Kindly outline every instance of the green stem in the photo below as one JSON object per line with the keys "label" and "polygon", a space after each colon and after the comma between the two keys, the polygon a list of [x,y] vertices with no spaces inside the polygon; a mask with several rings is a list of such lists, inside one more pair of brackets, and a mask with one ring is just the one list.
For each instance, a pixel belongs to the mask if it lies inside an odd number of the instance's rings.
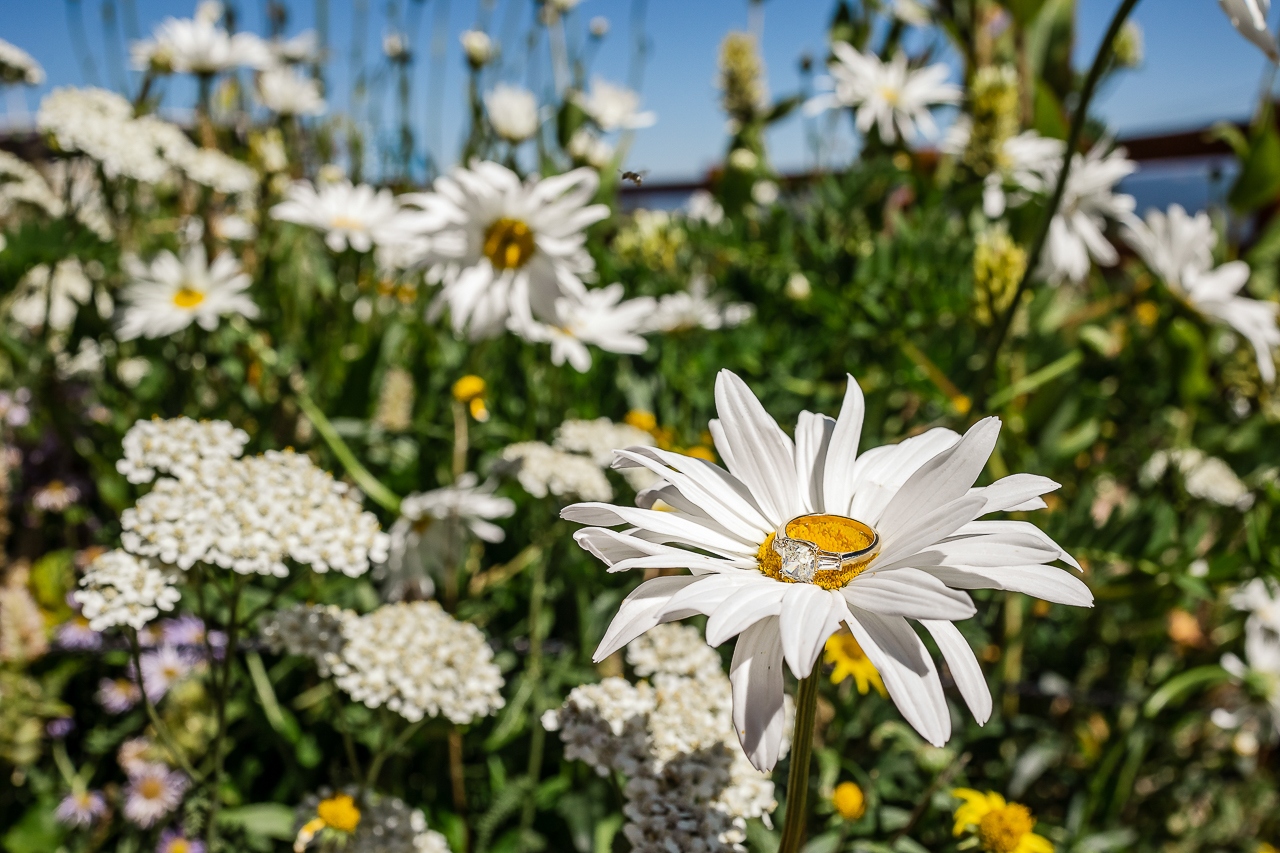
{"label": "green stem", "polygon": [[198,781],[201,777],[190,763],[167,726],[159,716],[146,691],[140,658],[140,648],[136,629],[130,629],[128,633],[131,654],[138,686],[146,712],[162,742],[180,768],[194,781]]}
{"label": "green stem", "polygon": [[795,724],[791,747],[790,767],[788,778],[786,811],[779,853],[798,853],[803,844],[807,822],[807,801],[810,761],[815,723],[820,670],[816,666],[814,671],[800,682],[798,691]]}
{"label": "green stem", "polygon": [[217,729],[212,747],[213,765],[206,843],[207,849],[216,850],[217,838],[217,818],[220,805],[220,789],[224,774],[225,744],[228,725],[227,718],[227,704],[229,700],[233,666],[239,636],[238,632],[240,625],[237,614],[241,594],[245,581],[245,576],[237,575],[229,603],[229,616],[227,630],[227,643],[224,652],[222,675],[217,684]]}
{"label": "green stem", "polygon": [[540,722],[541,714],[545,703],[541,681],[542,671],[542,614],[546,588],[545,577],[548,560],[545,556],[533,565],[532,587],[529,616],[530,626],[530,647],[528,677],[534,686],[534,695],[531,703],[533,715],[527,776],[529,783],[522,811],[517,850],[527,850],[526,844],[536,813],[536,793],[542,765],[546,733]]}
{"label": "green stem", "polygon": [[992,341],[977,390],[977,404],[973,408],[973,412],[982,412],[985,406],[987,386],[994,372],[1000,349],[1007,335],[1022,297],[1036,273],[1051,226],[1063,199],[1074,155],[1077,151],[1092,98],[1113,52],[1113,43],[1131,12],[1140,0],[1122,0],[1098,49],[1081,93],[1079,102],[1074,112],[1062,164],[1051,200],[1044,213],[1037,238],[1027,259],[1027,264],[1016,291]]}
{"label": "green stem", "polygon": [[298,404],[318,432],[347,471],[367,496],[388,511],[399,514],[400,498],[384,485],[360,463],[353,452],[337,432],[330,421],[311,398],[304,388],[295,387],[295,394]]}

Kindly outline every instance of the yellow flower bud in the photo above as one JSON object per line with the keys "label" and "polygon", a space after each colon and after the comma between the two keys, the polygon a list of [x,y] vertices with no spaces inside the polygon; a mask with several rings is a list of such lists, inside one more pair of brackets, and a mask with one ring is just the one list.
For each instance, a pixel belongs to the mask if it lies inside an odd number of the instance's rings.
{"label": "yellow flower bud", "polygon": [[469,402],[484,395],[487,386],[485,380],[475,375],[466,375],[455,382],[452,389],[452,393],[455,399],[460,402]]}
{"label": "yellow flower bud", "polygon": [[862,817],[866,808],[865,796],[861,788],[855,783],[846,781],[838,785],[832,795],[832,803],[836,811],[846,820],[856,820]]}

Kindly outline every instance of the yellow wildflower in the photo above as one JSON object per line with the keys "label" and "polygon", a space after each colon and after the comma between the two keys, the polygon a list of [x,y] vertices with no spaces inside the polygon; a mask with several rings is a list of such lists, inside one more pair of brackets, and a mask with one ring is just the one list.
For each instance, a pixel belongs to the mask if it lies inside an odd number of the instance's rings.
{"label": "yellow wildflower", "polygon": [[656,416],[651,412],[643,410],[632,410],[625,416],[625,422],[629,425],[646,432],[653,432],[657,426]]}
{"label": "yellow wildflower", "polygon": [[489,418],[489,413],[486,407],[484,397],[487,387],[485,380],[477,375],[466,375],[455,382],[452,389],[453,396],[458,402],[468,404],[470,413],[474,419],[480,422],[486,422]]}
{"label": "yellow wildflower", "polygon": [[293,848],[296,853],[302,853],[315,837],[324,830],[333,830],[347,835],[354,833],[360,822],[361,814],[352,797],[346,794],[338,794],[331,798],[321,801],[317,807],[317,816],[303,826],[296,837]]}
{"label": "yellow wildflower", "polygon": [[839,633],[831,636],[826,642],[824,656],[825,662],[834,664],[835,668],[831,676],[832,683],[839,684],[851,675],[855,680],[859,694],[866,695],[873,686],[882,697],[888,696],[879,673],[863,651],[851,633]]}
{"label": "yellow wildflower", "polygon": [[983,850],[993,853],[1054,853],[1053,844],[1047,839],[1032,832],[1036,821],[1030,810],[1024,805],[1006,802],[1001,795],[989,791],[985,794],[973,789],[957,788],[951,794],[965,802],[956,809],[953,834],[957,836],[969,833],[977,837]]}
{"label": "yellow wildflower", "polygon": [[862,790],[857,784],[850,782],[843,782],[836,787],[832,796],[832,802],[835,809],[845,820],[856,820],[862,817],[866,809],[865,795]]}

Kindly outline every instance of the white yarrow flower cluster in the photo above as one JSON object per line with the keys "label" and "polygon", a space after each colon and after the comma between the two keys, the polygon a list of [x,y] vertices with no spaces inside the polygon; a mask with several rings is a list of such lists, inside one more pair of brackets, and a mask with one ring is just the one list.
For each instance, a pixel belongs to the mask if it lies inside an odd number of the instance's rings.
{"label": "white yarrow flower cluster", "polygon": [[[655,441],[652,435],[627,423],[616,423],[604,416],[593,420],[571,420],[563,422],[557,429],[554,441],[554,449],[576,453],[585,454],[600,468],[608,467],[612,461],[614,448],[640,446],[653,446]],[[631,487],[637,492],[654,484],[655,478],[649,472],[642,469],[628,469],[621,472]]]}
{"label": "white yarrow flower cluster", "polygon": [[1276,374],[1273,351],[1280,346],[1280,327],[1277,323],[1280,304],[1238,295],[1252,273],[1246,261],[1233,261],[1214,267],[1212,252],[1219,239],[1209,215],[1202,211],[1191,217],[1181,206],[1174,204],[1165,213],[1155,210],[1149,211],[1145,222],[1133,221],[1125,231],[1125,238],[1139,253],[1150,269],[1162,278],[1172,292],[1204,316],[1227,323],[1249,342],[1254,350],[1259,373],[1264,382],[1274,382]]}
{"label": "white yarrow flower cluster", "polygon": [[262,640],[275,654],[286,652],[291,655],[305,657],[313,661],[322,677],[329,677],[333,663],[340,661],[344,643],[343,629],[347,622],[360,617],[355,612],[332,605],[301,604],[273,613],[261,629]]}
{"label": "white yarrow flower cluster", "polygon": [[113,626],[124,625],[140,630],[159,615],[160,611],[171,611],[181,596],[174,586],[174,574],[161,568],[151,561],[117,549],[102,554],[95,560],[80,581],[81,588],[72,594],[93,631],[102,631]]}
{"label": "white yarrow flower cluster", "polygon": [[179,479],[187,479],[194,476],[201,461],[239,458],[249,438],[248,434],[225,421],[199,421],[184,417],[165,419],[155,417],[149,420],[138,420],[126,433],[122,442],[124,457],[116,463],[116,470],[134,484],[151,482],[157,473],[170,475]]}
{"label": "white yarrow flower cluster", "polygon": [[1157,450],[1144,464],[1139,475],[1140,482],[1149,487],[1163,478],[1172,465],[1182,475],[1184,487],[1190,495],[1222,506],[1233,507],[1241,511],[1247,510],[1254,503],[1254,496],[1226,462],[1216,457],[1209,456],[1197,448],[1181,448],[1169,450]]}
{"label": "white yarrow flower cluster", "polygon": [[347,494],[347,486],[313,464],[307,456],[290,451],[270,451],[260,456],[243,459],[202,459],[192,475],[180,480],[165,478],[122,515],[122,542],[128,551],[188,570],[199,562],[248,574],[288,576],[288,559],[322,573],[332,569],[354,578],[367,572],[371,562],[385,561],[389,541],[372,514],[361,510],[359,503]]}
{"label": "white yarrow flower cluster", "polygon": [[530,441],[510,445],[502,451],[503,461],[517,464],[516,477],[525,491],[537,498],[545,498],[549,494],[560,496],[574,496],[595,495],[597,500],[607,500],[612,497],[613,491],[602,469],[587,457],[557,449],[542,442]]}
{"label": "white yarrow flower cluster", "polygon": [[501,692],[504,680],[482,632],[476,626],[456,620],[433,601],[387,604],[368,614],[344,622],[342,628],[344,643],[340,658],[331,663],[336,685],[356,700],[374,708],[384,706],[413,722],[428,716],[442,716],[457,724],[466,724],[479,717],[488,716],[505,704]]}
{"label": "white yarrow flower cluster", "polygon": [[45,79],[45,72],[38,62],[24,50],[5,40],[0,39],[0,84],[23,84],[33,86],[41,85]]}
{"label": "white yarrow flower cluster", "polygon": [[732,688],[718,657],[694,628],[665,624],[628,647],[627,658],[638,674],[653,676],[653,683],[632,684],[621,678],[607,678],[599,684],[576,687],[561,708],[544,714],[543,727],[560,733],[568,760],[582,760],[603,776],[618,771],[627,776],[624,833],[633,849],[655,853],[673,850],[743,851],[746,819],[765,817],[777,807],[770,775],[754,769],[738,746],[732,716]]}

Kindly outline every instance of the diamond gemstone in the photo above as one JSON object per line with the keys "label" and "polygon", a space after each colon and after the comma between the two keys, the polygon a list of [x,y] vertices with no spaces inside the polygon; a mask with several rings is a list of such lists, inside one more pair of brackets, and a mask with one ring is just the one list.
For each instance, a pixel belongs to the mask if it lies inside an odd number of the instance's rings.
{"label": "diamond gemstone", "polygon": [[780,557],[781,563],[780,570],[783,575],[793,580],[808,583],[813,581],[817,565],[816,547],[804,542],[792,540],[782,543]]}

